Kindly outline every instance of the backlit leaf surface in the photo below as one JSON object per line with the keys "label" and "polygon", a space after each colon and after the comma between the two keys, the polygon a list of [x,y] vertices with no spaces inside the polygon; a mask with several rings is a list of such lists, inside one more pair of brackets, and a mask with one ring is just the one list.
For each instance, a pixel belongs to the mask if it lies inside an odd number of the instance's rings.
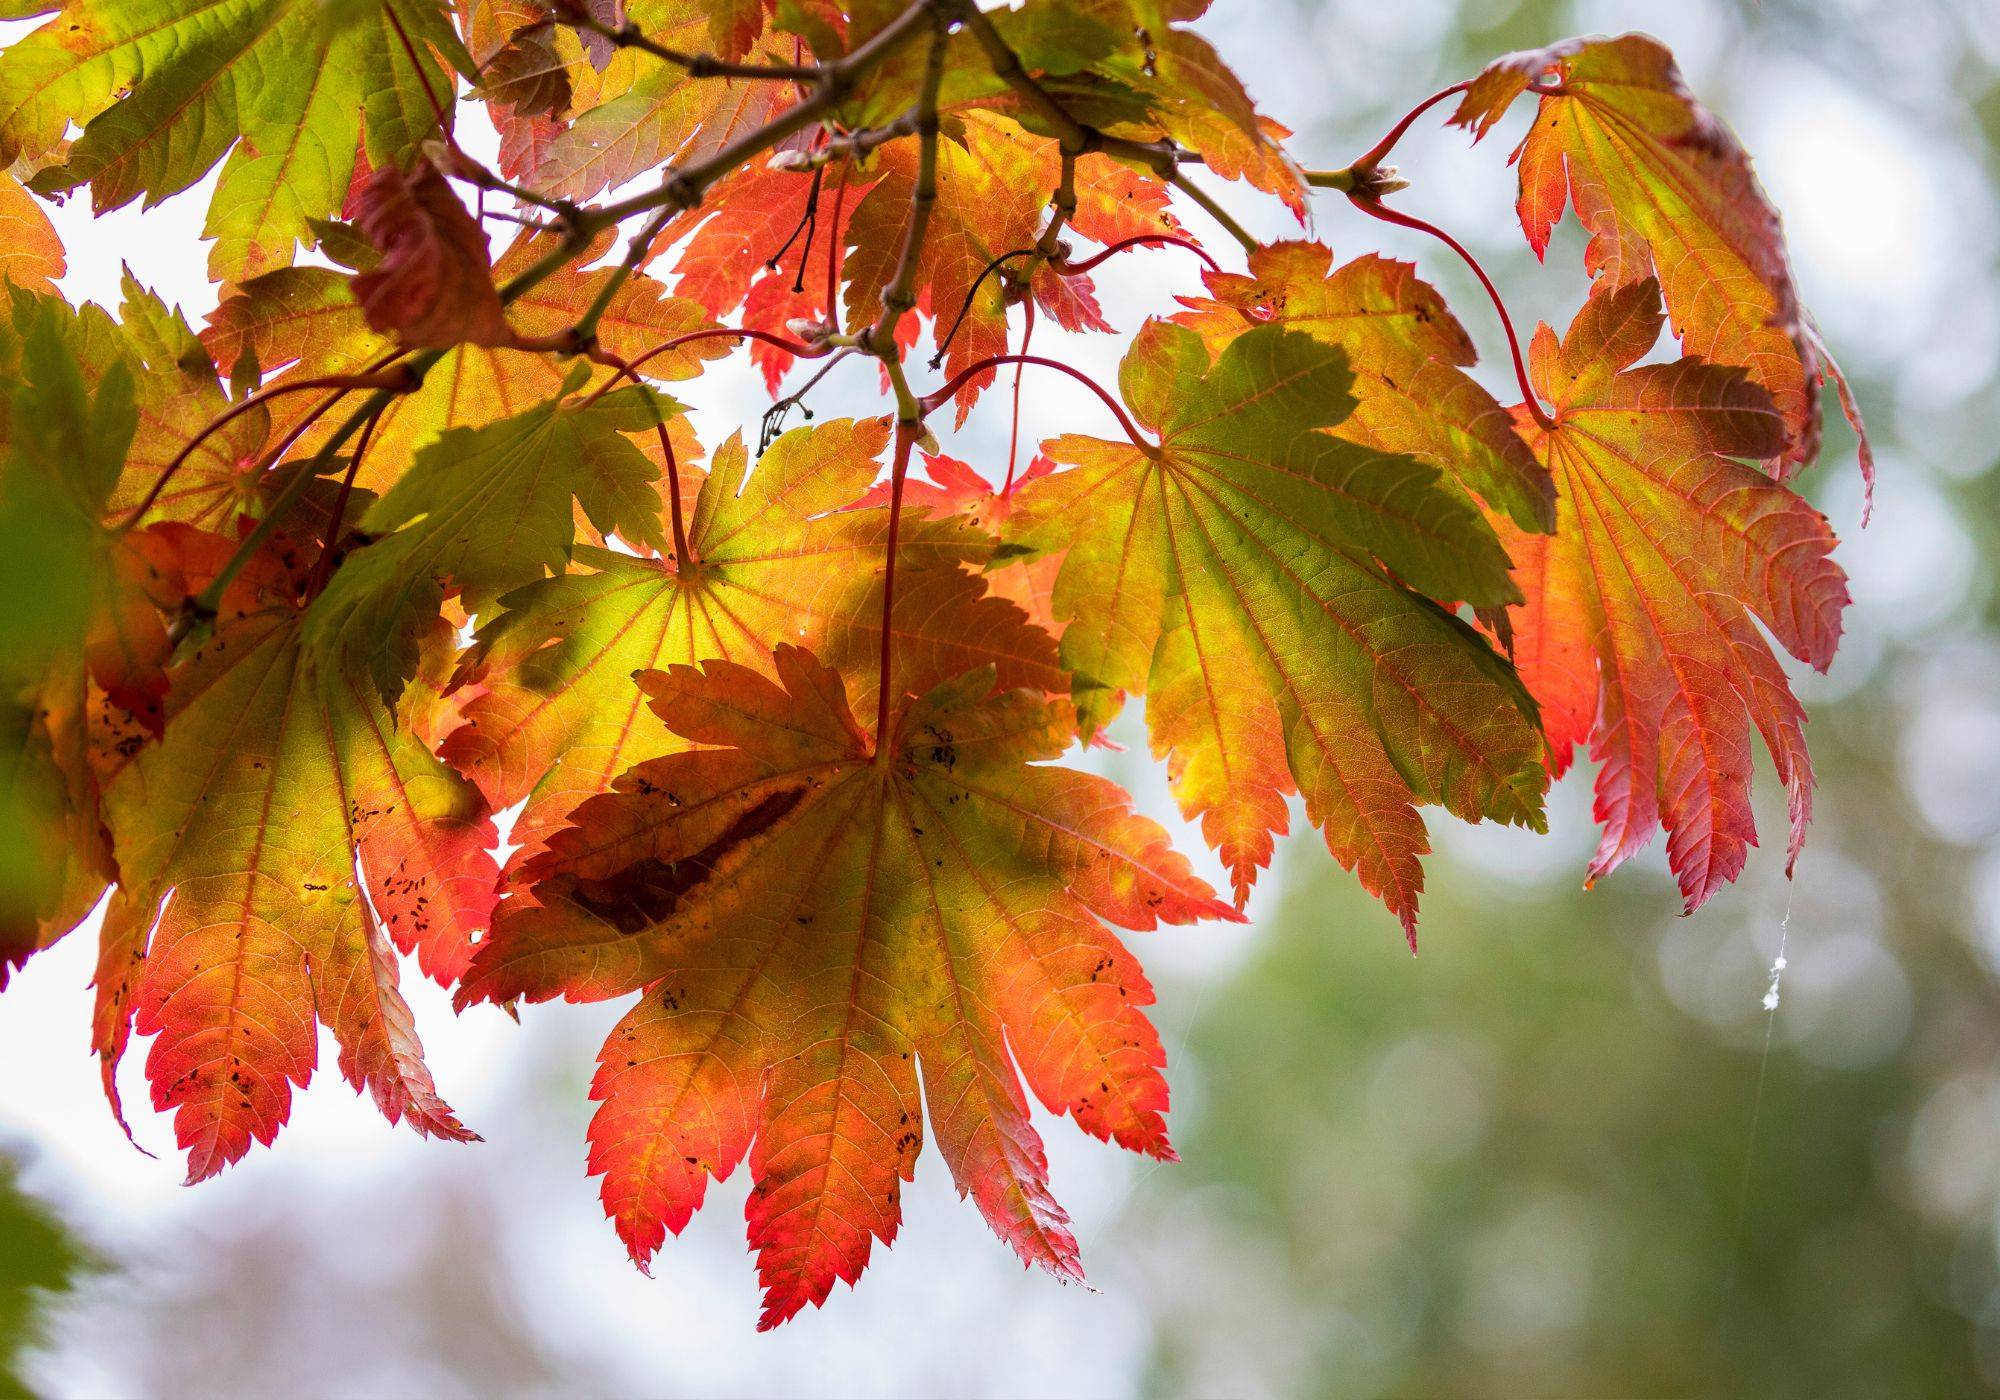
{"label": "backlit leaf surface", "polygon": [[1121,373],[1125,396],[1140,421],[1161,432],[1158,449],[1070,434],[1045,444],[1047,455],[1070,469],[1025,485],[1009,534],[1028,548],[1065,550],[1052,599],[1086,734],[1105,723],[1126,693],[1144,692],[1154,751],[1166,760],[1180,803],[1229,864],[1240,901],[1287,824],[1285,797],[1297,791],[1333,853],[1397,914],[1412,937],[1427,841],[1416,804],[1437,801],[1462,816],[1539,824],[1543,781],[1532,705],[1502,661],[1437,599],[1487,605],[1517,597],[1504,552],[1475,509],[1427,463],[1362,447],[1329,434],[1355,406],[1343,350],[1277,325],[1242,332],[1214,360],[1193,330],[1157,321],[1143,330]]}
{"label": "backlit leaf surface", "polygon": [[1659,290],[1649,279],[1620,289],[1602,283],[1561,342],[1543,325],[1531,344],[1534,380],[1555,409],[1556,429],[1546,434],[1523,418],[1522,429],[1557,479],[1560,515],[1553,536],[1526,536],[1501,523],[1526,602],[1511,610],[1514,661],[1542,710],[1554,772],[1567,768],[1574,746],[1587,740],[1598,763],[1596,813],[1605,829],[1590,878],[1608,873],[1666,828],[1670,861],[1690,912],[1740,872],[1755,835],[1750,809],[1751,729],[1760,733],[1791,798],[1791,856],[1796,857],[1810,812],[1813,775],[1803,736],[1804,714],[1758,623],[1799,659],[1823,670],[1832,660],[1848,595],[1828,522],[1808,502],[1740,460],[1767,458],[1786,438],[1784,413],[1743,371],[1692,359],[1636,366],[1662,330]]}
{"label": "backlit leaf surface", "polygon": [[883,754],[853,715],[840,676],[797,647],[779,648],[775,682],[735,662],[649,673],[644,684],[661,719],[700,748],[645,762],[580,810],[531,868],[535,903],[508,904],[467,979],[462,999],[598,999],[644,989],[641,1001],[606,1041],[593,1094],[603,1102],[592,1128],[592,1169],[605,1176],[604,1203],[640,1262],[699,1205],[707,1184],[750,1156],[749,1234],[765,1290],[764,1327],[781,1322],[861,1272],[876,1241],[891,1242],[927,1124],[960,1190],[1022,1258],[1067,1279],[1080,1277],[1075,1241],[1048,1187],[1046,1157],[1022,1086],[1096,1136],[1165,1157],[1163,1051],[1141,1008],[1153,999],[1140,968],[1100,920],[1135,930],[1230,914],[1113,784],[1042,763],[1069,742],[1068,704],[1020,691],[991,694],[992,671],[977,671],[896,709]]}

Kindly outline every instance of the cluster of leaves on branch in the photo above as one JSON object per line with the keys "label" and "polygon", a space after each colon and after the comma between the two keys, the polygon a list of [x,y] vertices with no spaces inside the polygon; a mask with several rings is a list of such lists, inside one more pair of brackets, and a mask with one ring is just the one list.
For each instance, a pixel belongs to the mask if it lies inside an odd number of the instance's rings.
{"label": "cluster of leaves on branch", "polygon": [[[1416,935],[1427,807],[1539,828],[1546,784],[1590,744],[1605,874],[1661,831],[1690,911],[1743,868],[1755,731],[1789,792],[1795,855],[1813,791],[1801,712],[1774,646],[1826,667],[1848,598],[1827,521],[1785,483],[1818,451],[1822,381],[1831,375],[1746,155],[1643,36],[1513,54],[1433,98],[1350,165],[1311,171],[1199,33],[1195,0],[521,0],[49,0],[55,12],[0,53],[0,330],[6,783],[0,809],[0,977],[103,905],[93,1035],[110,1099],[131,1036],[151,1037],[145,1075],[200,1180],[275,1137],[328,1029],[345,1078],[424,1134],[470,1138],[434,1085],[400,983],[407,960],[470,1004],[630,999],[598,1062],[589,1167],[640,1265],[746,1157],[767,1326],[821,1301],[886,1241],[927,1131],[962,1191],[1025,1260],[1079,1275],[1028,1096],[1098,1137],[1165,1158],[1167,1088],[1146,978],[1117,930],[1238,916],[1297,799],[1328,847]],[[1570,325],[1511,346],[1521,402],[1507,407],[1471,375],[1473,340],[1409,263],[1248,236],[1221,196],[1280,200],[1305,226],[1311,193],[1457,243],[1387,200],[1403,185],[1382,159],[1433,103],[1481,137],[1528,95],[1519,216],[1538,253],[1567,207],[1587,230],[1591,294]],[[205,230],[220,302],[199,331],[130,277],[115,311],[61,299],[65,253],[39,200],[87,190],[97,211],[182,193],[216,169]],[[1142,695],[1152,748],[1234,887],[1220,898],[1113,785],[1056,761]],[[1115,391],[1028,349],[1035,324],[1111,333],[1089,274],[1107,258],[1150,257],[1177,296],[1131,333]],[[1067,373],[1097,393],[1093,422],[1026,422],[1040,449],[970,464],[937,455],[927,420],[1021,411],[1020,377]],[[757,434],[696,422],[661,388],[747,352],[779,398]],[[835,360],[876,362],[882,400],[786,430]],[[466,154],[456,128],[475,103],[499,133],[497,169]]]}

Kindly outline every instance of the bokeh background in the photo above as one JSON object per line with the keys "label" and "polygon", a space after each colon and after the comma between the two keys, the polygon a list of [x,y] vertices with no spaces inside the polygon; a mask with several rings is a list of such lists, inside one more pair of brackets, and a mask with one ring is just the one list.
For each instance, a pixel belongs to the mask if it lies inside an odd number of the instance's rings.
{"label": "bokeh background", "polygon": [[[280,1142],[196,1191],[181,1189],[167,1122],[141,1115],[142,1158],[110,1123],[87,1051],[89,948],[76,938],[30,965],[0,1012],[0,1384],[61,1396],[1280,1395],[1284,1396],[1963,1395],[2000,1390],[2000,626],[1993,587],[2000,534],[2000,7],[1983,0],[1218,0],[1203,25],[1313,164],[1344,164],[1412,102],[1498,53],[1573,33],[1648,29],[1674,46],[1693,85],[1742,134],[1787,222],[1806,298],[1862,394],[1882,462],[1875,523],[1861,532],[1852,440],[1838,424],[1806,485],[1842,530],[1856,601],[1832,674],[1801,677],[1823,796],[1795,886],[1772,850],[1694,919],[1682,919],[1658,850],[1588,894],[1577,887],[1592,842],[1586,774],[1556,789],[1547,839],[1437,820],[1420,958],[1306,831],[1286,843],[1244,926],[1141,936],[1171,1060],[1179,1165],[1141,1163],[1047,1121],[1057,1193],[1074,1215],[1096,1293],[1022,1273],[926,1152],[901,1241],[823,1311],[759,1338],[738,1173],[645,1280],[627,1265],[581,1169],[587,1070],[614,1008],[534,1007],[518,1029],[489,1007],[457,1019],[435,990],[412,997],[441,1087],[487,1142],[458,1148],[388,1129],[325,1068]],[[1521,116],[1483,148],[1425,121],[1398,152],[1415,185],[1399,202],[1450,226],[1487,258],[1520,320],[1565,322],[1583,295],[1575,227],[1539,268],[1512,225],[1506,150]],[[206,192],[97,221],[64,209],[72,297],[114,300],[120,260],[198,318],[212,305],[195,242]],[[1447,291],[1493,367],[1505,361],[1492,314],[1449,258],[1321,198],[1314,231],[1344,256],[1380,246],[1413,258]],[[1107,296],[1133,325],[1195,279],[1173,251],[1125,261]],[[703,380],[695,424],[712,443],[763,406],[745,374]],[[1173,808],[1128,716],[1129,754],[1093,757],[1165,820]],[[1033,384],[1029,420],[1070,428],[1096,411],[1064,384]],[[1005,413],[995,408],[950,446],[991,473],[1005,452]],[[1285,215],[1232,195],[1256,228],[1280,235]],[[1058,349],[1109,373],[1110,340]],[[1763,1004],[1781,939],[1788,959],[1774,1015]],[[1760,826],[1783,831],[1768,779]],[[869,384],[823,390],[823,413]]]}

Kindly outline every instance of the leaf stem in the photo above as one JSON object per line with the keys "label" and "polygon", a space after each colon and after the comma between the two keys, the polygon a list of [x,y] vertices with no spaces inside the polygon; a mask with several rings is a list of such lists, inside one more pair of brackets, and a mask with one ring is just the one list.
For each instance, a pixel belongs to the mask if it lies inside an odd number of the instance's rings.
{"label": "leaf stem", "polygon": [[[752,340],[767,344],[800,358],[817,358],[831,352],[832,346],[825,343],[809,344],[752,328],[711,327],[678,335],[656,345],[628,362],[599,349],[589,352],[592,358],[613,368],[635,372],[652,359],[688,344],[716,338],[731,338]],[[602,397],[615,382],[615,378],[601,386],[583,401],[583,407],[588,407]]]}
{"label": "leaf stem", "polygon": [[115,528],[120,533],[130,530],[151,510],[166,486],[201,444],[231,422],[252,410],[286,395],[322,389],[340,390],[314,412],[314,418],[324,413],[345,393],[366,388],[386,389],[399,387],[408,382],[407,377],[389,378],[373,373],[364,375],[322,376],[274,386],[251,395],[233,405],[208,423],[176,453],[142,498]]}
{"label": "leaf stem", "polygon": [[1347,168],[1351,171],[1366,171],[1375,169],[1402,138],[1417,119],[1432,107],[1467,90],[1471,85],[1470,81],[1461,81],[1445,88],[1425,99],[1410,110],[1372,147]]}
{"label": "leaf stem", "polygon": [[1064,261],[1055,265],[1057,271],[1065,275],[1075,275],[1089,272],[1116,254],[1136,246],[1171,246],[1185,249],[1200,258],[1211,271],[1221,272],[1221,265],[1210,253],[1192,240],[1181,236],[1166,234],[1141,234],[1115,242],[1081,262]]}
{"label": "leaf stem", "polygon": [[1191,181],[1176,165],[1166,175],[1167,182],[1204,210],[1232,236],[1247,253],[1255,252],[1261,246],[1255,236],[1251,234],[1215,200]]}
{"label": "leaf stem", "polygon": [[307,602],[317,597],[324,587],[330,572],[332,559],[358,474],[381,416],[380,412],[368,418],[339,489],[325,534],[323,546],[304,596]]}
{"label": "leaf stem", "polygon": [[[616,371],[612,384],[621,375],[639,389],[651,414],[661,451],[668,487],[670,525],[677,574],[685,574],[693,562],[684,523],[678,464],[664,416],[660,412],[652,393],[639,377],[633,364],[600,347],[593,350],[591,357],[596,362],[607,364]],[[605,391],[600,387],[587,402],[595,402]]]}
{"label": "leaf stem", "polygon": [[964,383],[977,375],[1005,364],[1033,365],[1062,372],[1089,388],[1115,416],[1121,428],[1132,443],[1150,456],[1159,453],[1159,444],[1144,437],[1115,398],[1090,376],[1064,363],[1047,357],[1022,353],[1010,353],[986,357],[962,369],[939,388],[920,400],[920,417],[926,416],[948,401]]}
{"label": "leaf stem", "polygon": [[[971,285],[949,328],[940,340],[929,363],[934,369],[939,367],[967,317],[979,291],[988,277],[1014,259],[1025,257],[1033,259],[1029,270],[1019,273],[1009,272],[1005,275],[1025,296],[1034,267],[1048,257],[1039,243],[1036,247],[1011,250],[990,259]],[[1120,240],[1081,262],[1049,261],[1048,265],[1059,275],[1068,276],[1086,274],[1117,253],[1140,245],[1169,245],[1185,248],[1203,260],[1212,271],[1221,271],[1220,265],[1212,255],[1191,240],[1174,235],[1148,234]]]}
{"label": "leaf stem", "polygon": [[956,337],[987,278],[1012,259],[1035,256],[1038,250],[1034,248],[1019,248],[1000,254],[989,260],[967,291],[949,328],[937,342],[936,351],[929,362],[932,369],[938,368]]}
{"label": "leaf stem", "polygon": [[884,568],[874,760],[879,765],[887,761],[892,695],[893,659],[893,610],[898,547],[905,481],[915,441],[921,429],[918,422],[899,418],[896,426],[890,483],[890,503]]}
{"label": "leaf stem", "polygon": [[[1026,365],[1024,360],[1016,363],[1011,400],[1009,449],[1006,472],[1000,494],[1004,496],[1011,492],[1015,480],[1020,432],[1022,392]],[[1035,306],[1032,300],[1026,303],[1020,353],[1026,356],[1035,326]]]}

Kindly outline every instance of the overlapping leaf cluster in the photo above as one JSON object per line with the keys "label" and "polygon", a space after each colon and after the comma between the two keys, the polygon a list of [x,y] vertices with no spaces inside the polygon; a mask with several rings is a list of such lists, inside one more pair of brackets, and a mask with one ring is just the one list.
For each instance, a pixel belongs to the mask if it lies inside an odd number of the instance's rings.
{"label": "overlapping leaf cluster", "polygon": [[[1053,1196],[1029,1095],[1098,1137],[1165,1158],[1167,1089],[1143,971],[1113,929],[1237,917],[1295,807],[1415,939],[1428,807],[1539,828],[1546,782],[1591,744],[1606,873],[1661,830],[1690,910],[1744,865],[1754,731],[1790,793],[1794,855],[1811,807],[1802,713],[1768,640],[1824,668],[1847,597],[1826,520],[1783,482],[1817,454],[1826,356],[1793,287],[1777,222],[1741,150],[1649,39],[1585,41],[1503,59],[1463,89],[1457,119],[1483,135],[1529,90],[1541,107],[1520,151],[1522,222],[1538,253],[1567,204],[1589,230],[1590,298],[1566,334],[1536,332],[1511,409],[1471,374],[1472,340],[1411,265],[1244,234],[1210,187],[1231,180],[1300,211],[1315,186],[1393,221],[1376,161],[1308,174],[1192,22],[1207,0],[1038,0],[985,14],[967,0],[216,0],[69,0],[0,55],[0,335],[6,776],[0,803],[0,976],[102,907],[94,1038],[113,1105],[129,1038],[151,1037],[146,1076],[200,1179],[275,1136],[330,1030],[344,1077],[425,1134],[469,1138],[431,1079],[400,983],[403,957],[471,1003],[637,997],[600,1055],[590,1157],[609,1215],[641,1265],[746,1157],[766,1326],[820,1302],[888,1240],[926,1132],[993,1228],[1027,1260],[1078,1277],[1077,1245]],[[1211,269],[1132,335],[1101,436],[1041,421],[1032,464],[916,457],[935,412],[966,419],[1001,372],[1062,372],[1027,349],[1038,317],[1073,332],[1112,332],[1089,271],[1145,246]],[[38,199],[88,187],[96,210],[187,191],[215,169],[206,230],[220,302],[200,333],[130,279],[117,313],[60,299],[66,256]],[[1055,762],[1137,698],[1177,798],[1230,876],[1224,902],[1113,785]],[[662,387],[742,348],[782,398],[758,440],[697,427]],[[883,401],[781,434],[827,360],[878,361]],[[459,137],[476,103],[500,136],[490,168]],[[1237,272],[1187,234],[1204,219],[1244,245]]]}

